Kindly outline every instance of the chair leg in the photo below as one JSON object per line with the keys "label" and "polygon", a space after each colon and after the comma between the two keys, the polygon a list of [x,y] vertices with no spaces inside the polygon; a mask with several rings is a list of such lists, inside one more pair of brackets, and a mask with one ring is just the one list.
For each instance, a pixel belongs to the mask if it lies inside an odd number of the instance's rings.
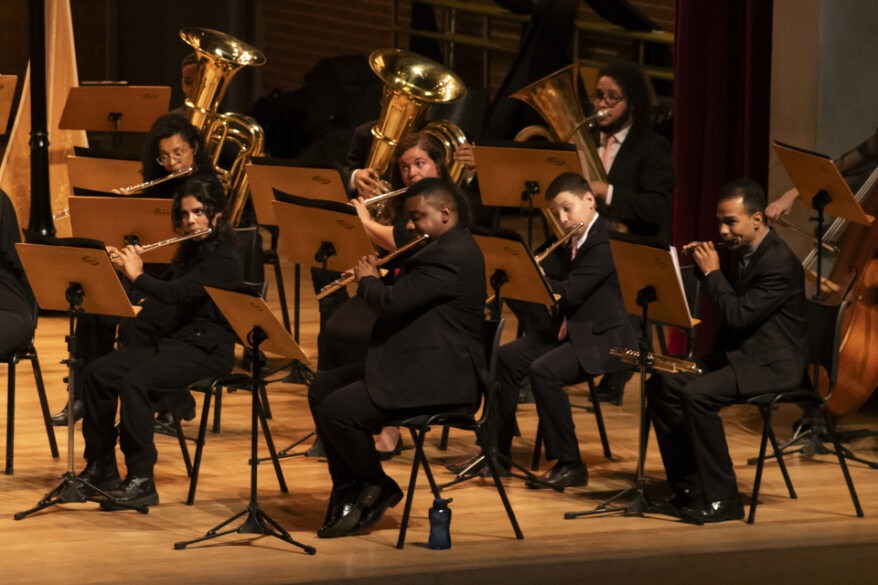
{"label": "chair leg", "polygon": [[797,499],[797,495],[793,486],[783,455],[783,451],[778,442],[772,426],[769,421],[768,431],[769,437],[771,442],[774,454],[777,460],[789,494],[791,499]]}
{"label": "chair leg", "polygon": [[542,447],[542,432],[541,425],[538,423],[534,444],[534,448],[531,465],[531,471],[538,471],[539,469],[540,455]]}
{"label": "chair leg", "polygon": [[755,477],[747,523],[752,524],[755,522],[755,515],[758,502],[759,492],[764,465],[769,431],[771,420],[770,407],[759,407],[760,412],[763,422],[763,429],[762,433]]}
{"label": "chair leg", "polygon": [[206,388],[204,394],[204,400],[197,439],[195,455],[192,464],[192,469],[190,475],[190,484],[186,504],[193,505],[196,491],[202,456],[206,438],[211,399],[214,393],[214,389]]}
{"label": "chair leg", "polygon": [[599,397],[595,387],[593,378],[589,377],[587,381],[589,388],[589,396],[592,403],[595,417],[602,445],[605,458],[612,461],[612,455],[605,426]]}
{"label": "chair leg", "polygon": [[[267,446],[275,471],[279,484],[279,488],[282,493],[288,493],[288,490],[273,439],[271,431],[267,421],[266,415],[260,398],[257,409]],[[259,389],[258,394],[259,396],[265,391],[264,387]]]}
{"label": "chair leg", "polygon": [[443,425],[443,427],[439,447],[440,450],[443,451],[447,450],[450,428],[448,425]]}
{"label": "chair leg", "polygon": [[833,443],[834,449],[838,459],[841,468],[858,517],[864,516],[846,461],[836,432],[834,422],[829,415],[825,407],[822,403],[820,407],[829,434]]}
{"label": "chair leg", "polygon": [[284,327],[288,332],[291,331],[291,324],[286,299],[285,290],[279,256],[275,258],[277,259],[273,262],[276,282]]}
{"label": "chair leg", "polygon": [[418,471],[420,463],[424,437],[413,428],[410,428],[413,443],[415,447],[415,454],[413,461],[403,514],[401,522],[397,545],[398,549],[404,549],[407,528],[410,517]]}
{"label": "chair leg", "polygon": [[15,404],[15,363],[13,357],[8,363],[8,381],[7,404],[7,423],[6,446],[6,453],[5,472],[8,476],[13,474],[14,461],[14,426]]}
{"label": "chair leg", "polygon": [[185,434],[182,427],[180,409],[175,408],[169,394],[165,399],[166,406],[171,413],[173,421],[173,425],[177,439],[179,444],[186,469],[187,475],[191,481],[193,470],[192,462],[186,441]]}
{"label": "chair leg", "polygon": [[219,386],[212,390],[215,394],[215,402],[212,432],[215,433],[220,433],[221,429],[221,419],[222,397],[224,389],[220,386]]}
{"label": "chair leg", "polygon": [[35,350],[30,358],[42,414],[52,457],[59,458],[59,453],[53,425],[52,426],[47,396],[41,372],[39,361]]}
{"label": "chair leg", "polygon": [[[483,449],[482,454],[486,457],[494,485],[497,490],[507,514],[515,535],[517,539],[523,539],[524,537],[516,518],[507,494],[500,478],[498,459],[496,448],[490,446],[487,451]],[[480,445],[485,443],[481,434],[477,429],[476,434]]]}

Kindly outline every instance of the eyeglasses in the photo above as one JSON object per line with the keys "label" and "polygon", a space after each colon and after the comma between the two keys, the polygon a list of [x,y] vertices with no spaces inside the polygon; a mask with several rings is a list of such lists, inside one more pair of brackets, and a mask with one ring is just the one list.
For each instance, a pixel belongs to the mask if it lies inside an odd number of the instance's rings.
{"label": "eyeglasses", "polygon": [[591,95],[590,98],[593,103],[597,104],[603,101],[609,108],[615,107],[617,104],[626,99],[626,97],[615,93],[604,94],[598,91]]}
{"label": "eyeglasses", "polygon": [[156,161],[161,165],[165,166],[169,164],[172,159],[176,161],[180,161],[192,150],[190,149],[176,148],[172,153],[168,154],[162,154],[156,157]]}

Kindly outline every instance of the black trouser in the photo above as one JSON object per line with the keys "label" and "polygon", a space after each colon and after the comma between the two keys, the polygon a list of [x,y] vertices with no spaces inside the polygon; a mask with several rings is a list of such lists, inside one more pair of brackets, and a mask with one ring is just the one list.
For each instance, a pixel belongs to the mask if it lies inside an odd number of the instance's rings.
{"label": "black trouser", "polygon": [[719,412],[722,408],[741,400],[732,366],[726,366],[702,376],[687,373],[675,374],[654,374],[646,384],[648,404],[669,483],[678,494],[688,491],[702,495],[707,502],[730,498],[738,495],[736,480]]}
{"label": "black trouser", "polygon": [[370,400],[364,379],[364,364],[360,363],[318,373],[309,387],[309,404],[318,434],[323,440],[333,485],[337,487],[356,481],[372,484],[379,484],[386,477],[374,444],[373,435],[389,422],[421,414],[454,410],[455,406],[442,405],[400,409],[383,409]]}
{"label": "black trouser", "polygon": [[212,354],[179,340],[163,339],[157,345],[123,347],[96,360],[85,369],[82,378],[82,393],[85,404],[83,431],[85,442],[85,458],[90,461],[107,457],[113,453],[116,441],[115,418],[118,401],[120,412],[120,445],[130,475],[151,475],[157,456],[153,438],[153,415],[155,407],[152,397],[175,391],[202,378],[224,374],[231,370],[233,358],[230,351],[228,356]]}
{"label": "black trouser", "polygon": [[551,342],[536,336],[526,335],[501,347],[499,351],[498,390],[494,413],[487,422],[485,432],[487,442],[495,441],[499,453],[509,456],[514,426],[514,420],[520,384],[527,374],[530,378],[546,448],[546,457],[550,460],[557,459],[560,464],[575,464],[581,462],[581,457],[568,396],[563,386],[581,382],[587,375],[580,365],[573,346],[570,342]]}

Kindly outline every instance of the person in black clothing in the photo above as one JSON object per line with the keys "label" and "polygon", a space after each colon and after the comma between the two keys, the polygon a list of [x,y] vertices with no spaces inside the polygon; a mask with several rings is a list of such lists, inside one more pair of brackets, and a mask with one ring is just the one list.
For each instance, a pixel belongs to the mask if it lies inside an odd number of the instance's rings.
{"label": "person in black clothing", "polygon": [[309,388],[309,403],[318,433],[324,440],[333,486],[324,526],[317,533],[324,538],[343,536],[368,529],[403,497],[398,485],[384,473],[371,434],[391,420],[455,407],[472,408],[478,397],[479,380],[484,378],[486,365],[482,335],[483,310],[486,293],[483,255],[469,231],[458,220],[460,196],[455,187],[440,179],[428,178],[413,185],[405,195],[404,208],[409,231],[430,236],[430,242],[407,258],[395,283],[387,286],[380,279],[374,255],[362,259],[355,268],[358,284],[357,296],[379,316],[372,330],[366,362],[318,373]]}
{"label": "person in black clothing", "polygon": [[[144,273],[140,247],[107,248],[116,267],[122,275],[150,297],[135,321],[168,312],[161,307],[174,307],[168,334],[153,338],[145,336],[136,344],[125,345],[89,364],[82,375],[85,410],[83,432],[87,464],[80,477],[101,490],[108,491],[112,498],[103,505],[112,509],[114,501],[127,506],[155,505],[159,502],[152,474],[157,455],[153,440],[154,397],[173,392],[198,379],[227,373],[233,367],[235,335],[204,289],[205,285],[237,289],[242,283],[242,265],[233,241],[234,234],[223,215],[225,200],[222,188],[217,182],[192,179],[182,185],[175,196],[172,211],[173,226],[181,235],[212,228],[212,233],[182,242],[173,262],[170,280],[161,280]],[[115,420],[117,403],[120,407],[119,441],[127,466],[127,478],[120,483],[115,454],[116,433]]]}
{"label": "person in black clothing", "polygon": [[7,194],[0,189],[0,357],[5,357],[11,352],[27,344],[33,337],[35,327],[33,306],[34,299],[14,246],[21,241],[19,227],[15,210]]}
{"label": "person in black clothing", "polygon": [[[620,62],[607,65],[600,69],[591,99],[596,110],[605,109],[609,114],[598,122],[599,135],[597,152],[608,176],[607,182],[590,181],[593,194],[607,206],[607,219],[623,224],[629,233],[670,241],[671,202],[675,181],[671,147],[666,139],[654,132],[651,114],[651,89],[643,72],[633,63]],[[597,387],[602,400],[615,404],[621,404],[625,383],[631,376],[631,371],[605,375]]]}
{"label": "person in black clothing", "polygon": [[702,275],[702,285],[722,316],[724,326],[718,331],[716,353],[704,359],[707,373],[700,376],[688,373],[653,375],[646,385],[649,408],[669,483],[674,492],[669,504],[684,521],[699,524],[744,518],[744,513],[719,411],[726,406],[759,394],[793,389],[801,382],[805,368],[806,309],[803,268],[799,260],[765,220],[765,194],[757,183],[744,179],[729,183],[721,191],[717,207],[720,237],[741,256],[736,275],[729,280],[720,269],[719,258],[712,242],[694,242],[687,245]]}
{"label": "person in black clothing", "polygon": [[[157,119],[152,125],[142,155],[142,173],[144,181],[151,181],[190,168],[196,169],[192,175],[169,180],[160,184],[152,186],[136,196],[165,197],[172,196],[176,189],[190,178],[195,178],[220,185],[219,179],[206,152],[202,135],[186,118],[178,114],[167,114]],[[80,357],[84,366],[112,351],[117,339],[116,331],[120,320],[115,317],[88,314],[78,321],[76,332]],[[134,328],[130,328],[127,333],[135,336],[144,335],[150,336],[162,333],[161,325],[167,320],[160,317],[153,322],[147,319],[140,319]],[[67,405],[50,418],[55,426],[66,426],[67,422]],[[83,413],[82,399],[78,390],[74,399],[74,420],[80,420]],[[147,273],[158,276],[165,272],[167,266],[148,264]],[[128,286],[126,289],[134,302],[143,297],[143,292]],[[119,342],[125,345],[126,339],[120,329]]]}

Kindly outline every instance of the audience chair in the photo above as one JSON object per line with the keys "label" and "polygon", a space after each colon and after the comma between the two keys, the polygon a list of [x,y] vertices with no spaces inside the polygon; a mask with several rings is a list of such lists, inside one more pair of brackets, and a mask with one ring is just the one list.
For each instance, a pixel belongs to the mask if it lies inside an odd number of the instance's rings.
{"label": "audience chair", "polygon": [[505,320],[498,321],[486,321],[484,330],[488,368],[487,380],[481,396],[481,416],[476,419],[477,409],[467,412],[456,411],[417,416],[388,424],[408,428],[411,434],[415,451],[397,545],[399,549],[403,549],[419,470],[422,465],[434,497],[440,497],[440,488],[435,480],[428,460],[424,451],[424,442],[426,434],[434,426],[448,425],[454,428],[473,432],[482,450],[482,455],[486,457],[494,485],[501,499],[517,539],[523,539],[523,535],[517,521],[500,478],[496,447],[486,447],[487,443],[483,439],[482,430],[496,387],[497,351]]}
{"label": "audience chair", "polygon": [[848,304],[847,300],[839,305],[829,305],[809,299],[807,303],[807,322],[808,366],[813,371],[812,385],[805,375],[802,387],[788,391],[767,393],[750,398],[744,403],[758,407],[762,420],[762,434],[750,507],[747,523],[754,523],[766,453],[767,443],[770,441],[790,497],[796,499],[797,495],[793,487],[783,456],[772,427],[772,414],[782,404],[794,404],[804,408],[817,409],[822,416],[828,437],[832,443],[857,515],[863,517],[863,512],[836,432],[834,419],[826,408],[826,399],[819,391],[818,368],[824,368],[828,376],[828,385],[824,396],[830,396],[834,390],[838,374],[838,357],[841,341],[843,317]]}

